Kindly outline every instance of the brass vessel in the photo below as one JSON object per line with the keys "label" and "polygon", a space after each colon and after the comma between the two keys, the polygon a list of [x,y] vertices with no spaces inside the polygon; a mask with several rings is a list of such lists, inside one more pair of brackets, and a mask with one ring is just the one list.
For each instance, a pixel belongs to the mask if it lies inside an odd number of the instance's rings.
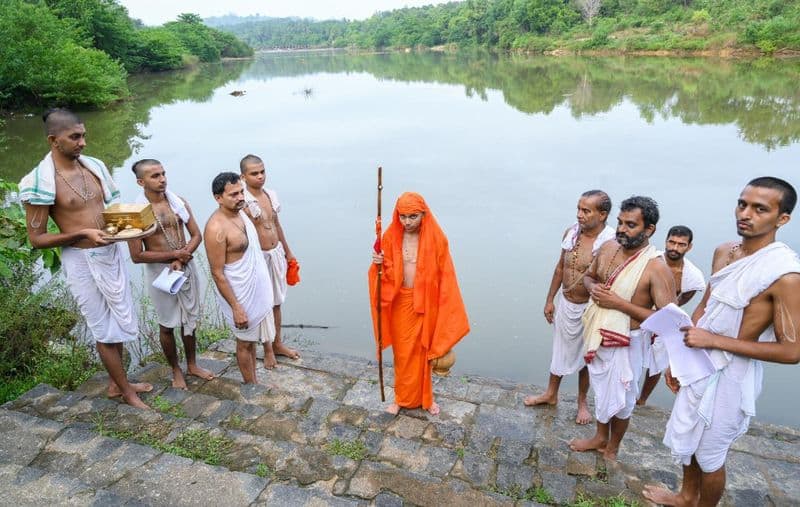
{"label": "brass vessel", "polygon": [[431,360],[432,373],[438,376],[448,376],[453,365],[455,364],[456,358],[455,352],[451,349],[443,356]]}

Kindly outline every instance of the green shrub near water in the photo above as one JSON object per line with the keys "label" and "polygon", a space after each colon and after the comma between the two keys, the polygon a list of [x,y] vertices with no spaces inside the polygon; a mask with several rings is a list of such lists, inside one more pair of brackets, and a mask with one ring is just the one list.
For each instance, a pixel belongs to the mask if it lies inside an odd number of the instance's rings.
{"label": "green shrub near water", "polygon": [[47,7],[18,0],[4,0],[0,5],[0,32],[3,36],[3,42],[0,46],[0,106],[27,104],[38,104],[66,103],[79,105],[106,104],[127,95],[126,72],[120,64],[98,49],[82,47],[81,36],[71,24],[56,17]]}
{"label": "green shrub near water", "polygon": [[[21,205],[11,203],[0,209],[0,338],[0,404],[13,399],[39,383],[47,383],[61,389],[74,389],[96,371],[90,350],[69,338],[69,333],[78,321],[78,315],[65,288],[52,281],[42,284],[43,268],[57,271],[60,258],[57,249],[33,250],[28,242],[24,214]],[[4,199],[6,192],[18,190],[16,185],[0,180],[0,193]]]}

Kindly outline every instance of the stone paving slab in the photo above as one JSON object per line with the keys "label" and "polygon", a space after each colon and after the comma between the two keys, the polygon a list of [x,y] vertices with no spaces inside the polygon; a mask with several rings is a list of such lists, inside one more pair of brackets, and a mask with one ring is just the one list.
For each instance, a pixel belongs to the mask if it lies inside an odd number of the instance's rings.
{"label": "stone paving slab", "polygon": [[10,464],[0,464],[0,505],[12,505],[19,507],[53,505],[84,506],[117,505],[135,505],[137,504],[105,490],[96,490],[76,479],[34,468]]}
{"label": "stone paving slab", "polygon": [[[442,410],[436,417],[421,409],[403,410],[397,417],[386,413],[379,396],[375,361],[303,350],[302,360],[280,359],[276,370],[257,369],[263,385],[242,385],[229,342],[201,356],[201,363],[220,375],[213,380],[189,379],[189,391],[170,388],[170,371],[160,364],[149,365],[131,376],[154,383],[154,392],[142,396],[150,404],[159,396],[161,410],[142,411],[106,398],[107,376],[99,373],[71,394],[42,384],[0,409],[0,491],[4,484],[21,484],[18,497],[2,490],[0,503],[25,505],[36,489],[78,505],[188,505],[192,504],[259,505],[536,505],[533,492],[546,492],[557,504],[568,505],[580,495],[601,498],[620,496],[639,501],[643,484],[662,483],[671,488],[678,486],[681,471],[660,441],[668,414],[654,406],[637,408],[619,454],[619,463],[606,462],[596,453],[573,453],[567,442],[593,434],[594,425],[575,425],[575,395],[562,396],[557,407],[525,407],[521,400],[539,387],[468,375],[434,378],[434,392]],[[728,483],[722,505],[796,505],[800,496],[800,430],[756,423],[729,453]],[[205,431],[228,442],[222,468],[164,453],[188,430]],[[146,434],[152,447],[97,434],[100,429],[117,436]],[[393,369],[385,365],[387,401],[392,399]],[[332,451],[334,440],[346,450]]]}
{"label": "stone paving slab", "polygon": [[127,475],[108,489],[122,497],[133,499],[152,506],[241,505],[249,505],[257,499],[267,484],[267,480],[253,475],[236,472],[231,472],[219,467],[214,467],[169,454],[163,454],[154,461],[138,469],[136,474]]}
{"label": "stone paving slab", "polygon": [[6,464],[27,465],[31,463],[50,440],[63,430],[64,426],[57,422],[39,418],[18,412],[0,409],[0,463]]}
{"label": "stone paving slab", "polygon": [[79,480],[93,487],[106,487],[122,478],[125,474],[142,466],[160,453],[148,447],[101,436],[86,428],[78,427],[68,427],[52,442],[45,448],[33,462],[31,466],[65,475],[71,474]]}

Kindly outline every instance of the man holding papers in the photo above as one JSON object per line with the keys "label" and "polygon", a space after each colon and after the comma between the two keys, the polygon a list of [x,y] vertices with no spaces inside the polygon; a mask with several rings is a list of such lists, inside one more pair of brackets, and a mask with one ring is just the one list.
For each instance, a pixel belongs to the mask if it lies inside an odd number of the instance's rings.
{"label": "man holding papers", "polygon": [[707,350],[714,372],[690,383],[680,382],[667,370],[667,383],[677,396],[666,430],[664,442],[683,466],[684,478],[680,492],[675,494],[663,488],[647,485],[643,495],[655,504],[714,506],[721,500],[725,484],[725,460],[732,443],[747,430],[750,418],[755,414],[755,402],[761,390],[762,368],[760,361],[797,364],[800,359],[800,259],[788,246],[775,240],[778,229],[788,223],[797,199],[796,190],[788,182],[772,177],[762,177],[750,181],[740,195],[735,212],[737,228],[741,241],[721,245],[715,250],[709,288],[693,316],[696,326],[682,327],[686,347]]}
{"label": "man holding papers", "polygon": [[[179,362],[174,333],[176,328],[181,327],[188,374],[205,379],[214,378],[210,372],[198,366],[196,362],[196,349],[195,330],[201,307],[201,296],[200,281],[193,254],[202,241],[201,233],[187,202],[168,189],[165,170],[158,160],[144,159],[133,164],[132,169],[143,191],[137,198],[137,203],[150,203],[157,223],[156,232],[146,238],[127,242],[133,263],[144,263],[145,285],[158,317],[160,342],[165,356],[173,372],[172,386],[181,389],[188,389]],[[181,272],[186,279],[176,293],[171,293],[175,272]],[[186,241],[184,228],[189,231],[190,239]]]}

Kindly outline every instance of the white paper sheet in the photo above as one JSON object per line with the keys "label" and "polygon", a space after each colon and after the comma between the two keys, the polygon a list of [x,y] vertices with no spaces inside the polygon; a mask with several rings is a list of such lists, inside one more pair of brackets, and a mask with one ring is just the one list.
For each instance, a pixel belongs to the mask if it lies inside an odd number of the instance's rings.
{"label": "white paper sheet", "polygon": [[687,385],[713,374],[716,369],[706,349],[692,348],[686,346],[684,342],[685,333],[679,330],[683,327],[693,326],[689,315],[673,303],[654,313],[641,324],[642,328],[659,336],[664,343],[669,359],[671,374],[683,385]]}
{"label": "white paper sheet", "polygon": [[165,267],[158,277],[153,281],[152,286],[162,291],[173,295],[177,294],[180,289],[187,279],[183,271],[171,271],[169,267]]}

